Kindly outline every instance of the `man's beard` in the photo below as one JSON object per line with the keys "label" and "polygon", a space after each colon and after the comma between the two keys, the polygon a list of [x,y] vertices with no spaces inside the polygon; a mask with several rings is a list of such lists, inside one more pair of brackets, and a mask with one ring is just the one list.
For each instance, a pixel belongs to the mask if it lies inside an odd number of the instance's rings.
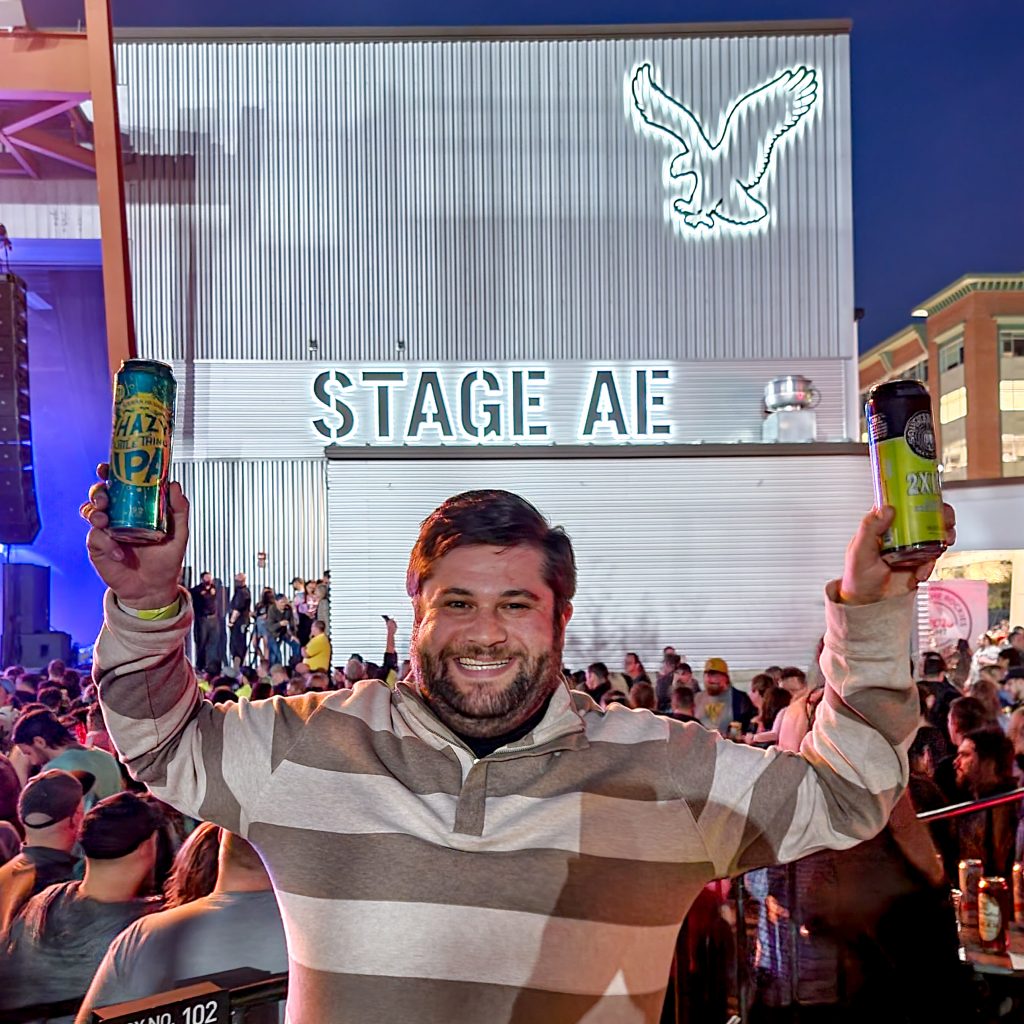
{"label": "man's beard", "polygon": [[[498,651],[471,647],[445,648],[437,655],[423,650],[413,641],[412,659],[420,693],[441,720],[457,734],[481,738],[500,736],[517,728],[539,709],[557,685],[561,654],[559,649],[548,650],[533,658],[520,651]],[[518,663],[518,671],[511,681],[502,685],[482,683],[467,691],[460,688],[448,673],[447,664],[459,657],[490,661],[501,661],[515,657]]]}

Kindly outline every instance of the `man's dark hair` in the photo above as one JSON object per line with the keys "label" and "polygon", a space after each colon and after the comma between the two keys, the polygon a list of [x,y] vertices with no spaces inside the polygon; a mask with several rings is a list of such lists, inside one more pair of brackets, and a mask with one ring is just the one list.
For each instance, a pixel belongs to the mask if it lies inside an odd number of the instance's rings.
{"label": "man's dark hair", "polygon": [[695,695],[692,688],[684,686],[674,686],[671,692],[671,699],[673,703],[687,709],[692,712],[695,706]]}
{"label": "man's dark hair", "polygon": [[950,745],[942,730],[933,726],[920,726],[908,753],[911,769],[922,760],[926,753],[930,752],[932,767],[937,766],[949,753]]}
{"label": "man's dark hair", "polygon": [[1011,646],[1007,646],[1000,650],[998,657],[1006,661],[1009,669],[1024,667],[1024,654],[1019,650]]}
{"label": "man's dark hair", "polygon": [[668,666],[669,672],[674,672],[681,662],[681,657],[677,654],[669,654],[663,656],[663,663]]}
{"label": "man's dark hair", "polygon": [[692,675],[692,669],[688,662],[679,661],[681,662],[676,666],[675,671],[686,671]]}
{"label": "man's dark hair", "polygon": [[250,699],[253,701],[269,699],[273,694],[273,685],[269,682],[260,681],[252,685],[252,690]]}
{"label": "man's dark hair", "polygon": [[229,685],[218,685],[211,690],[209,699],[211,703],[215,705],[225,703],[237,703],[239,698]]}
{"label": "man's dark hair", "polygon": [[777,665],[773,665],[765,668],[765,674],[774,676],[774,674],[778,673],[782,674],[782,668]]}
{"label": "man's dark hair", "polygon": [[576,591],[576,563],[570,539],[561,527],[552,527],[532,504],[519,496],[505,490],[475,490],[451,497],[424,520],[410,556],[407,573],[407,594],[415,601],[432,572],[435,562],[453,549],[464,545],[481,544],[506,548],[524,544],[538,548],[544,555],[544,578],[554,595],[554,615],[557,622],[564,614]]}
{"label": "man's dark hair", "polygon": [[55,712],[59,712],[63,701],[63,694],[59,687],[52,686],[47,686],[39,690],[38,697],[38,701],[50,709]]}
{"label": "man's dark hair", "polygon": [[36,737],[41,737],[48,747],[65,747],[75,740],[70,732],[57,718],[49,708],[39,708],[22,714],[16,722],[12,734],[12,743],[17,744],[31,744]]}
{"label": "man's dark hair", "polygon": [[249,666],[242,666],[239,670],[239,674],[244,680],[250,684],[255,684],[258,680],[258,674],[255,669]]}
{"label": "man's dark hair", "polygon": [[990,716],[984,704],[975,697],[965,696],[954,699],[950,704],[948,713],[949,721],[954,725],[961,736],[965,736],[969,733],[982,728],[990,721]]}
{"label": "man's dark hair", "polygon": [[799,679],[802,685],[806,683],[806,673],[800,668],[795,666],[782,667],[780,679],[793,678]]}
{"label": "man's dark hair", "polygon": [[606,683],[609,679],[609,671],[607,665],[602,662],[596,662],[589,665],[587,671],[596,676],[601,681]]}
{"label": "man's dark hair", "polygon": [[947,667],[944,658],[937,652],[931,651],[925,653],[922,658],[921,669],[922,677],[937,675],[941,675],[947,671]]}
{"label": "man's dark hair", "polygon": [[979,760],[987,760],[995,764],[998,776],[1002,778],[1010,778],[1013,772],[1014,752],[1013,743],[1000,727],[988,727],[974,730],[964,735],[963,739],[972,741]]}

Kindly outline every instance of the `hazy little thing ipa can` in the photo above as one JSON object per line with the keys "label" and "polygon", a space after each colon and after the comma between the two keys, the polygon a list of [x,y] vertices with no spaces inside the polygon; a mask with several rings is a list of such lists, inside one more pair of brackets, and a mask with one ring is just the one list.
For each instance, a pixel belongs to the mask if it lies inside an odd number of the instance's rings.
{"label": "hazy little thing ipa can", "polygon": [[865,409],[874,482],[876,506],[891,505],[895,510],[895,518],[882,543],[882,556],[892,568],[910,569],[936,558],[945,550],[945,530],[930,398],[927,389],[917,381],[899,380],[876,385],[869,394]]}
{"label": "hazy little thing ipa can", "polygon": [[113,431],[108,484],[110,532],[120,539],[133,543],[155,543],[165,538],[168,528],[168,477],[170,464],[176,385],[170,366],[162,362],[146,360],[128,360],[123,363],[115,378],[113,413]]}

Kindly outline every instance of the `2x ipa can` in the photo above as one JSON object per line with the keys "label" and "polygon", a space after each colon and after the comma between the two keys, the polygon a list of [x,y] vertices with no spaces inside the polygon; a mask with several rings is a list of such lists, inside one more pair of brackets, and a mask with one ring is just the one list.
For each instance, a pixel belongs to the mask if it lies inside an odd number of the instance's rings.
{"label": "2x ipa can", "polygon": [[118,538],[135,544],[159,542],[166,536],[168,529],[168,487],[176,385],[170,366],[162,362],[136,359],[124,361],[114,379],[113,428],[108,485],[109,502],[108,511],[110,533]]}
{"label": "2x ipa can", "polygon": [[874,482],[875,502],[878,507],[889,505],[895,509],[895,519],[882,539],[882,558],[895,569],[910,569],[936,558],[945,550],[945,532],[942,500],[936,452],[936,440],[929,393],[920,382],[909,380],[895,380],[875,386],[869,394],[865,409]]}

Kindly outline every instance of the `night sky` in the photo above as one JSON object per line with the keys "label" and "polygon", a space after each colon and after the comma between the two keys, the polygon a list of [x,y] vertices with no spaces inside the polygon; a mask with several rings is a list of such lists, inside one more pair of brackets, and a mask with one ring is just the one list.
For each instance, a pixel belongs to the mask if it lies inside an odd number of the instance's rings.
{"label": "night sky", "polygon": [[[1016,0],[865,0],[831,4],[806,0],[729,0],[675,3],[664,0],[475,0],[447,0],[431,6],[399,0],[177,0],[162,4],[139,0],[113,0],[115,24],[125,26],[344,26],[602,24],[852,18],[853,164],[856,280],[855,303],[867,312],[861,327],[862,350],[908,323],[910,309],[966,272],[1016,272],[1024,270],[1024,80],[1019,52],[1024,36],[1024,4]],[[26,0],[26,10],[37,27],[75,24],[82,5],[74,0]]]}

